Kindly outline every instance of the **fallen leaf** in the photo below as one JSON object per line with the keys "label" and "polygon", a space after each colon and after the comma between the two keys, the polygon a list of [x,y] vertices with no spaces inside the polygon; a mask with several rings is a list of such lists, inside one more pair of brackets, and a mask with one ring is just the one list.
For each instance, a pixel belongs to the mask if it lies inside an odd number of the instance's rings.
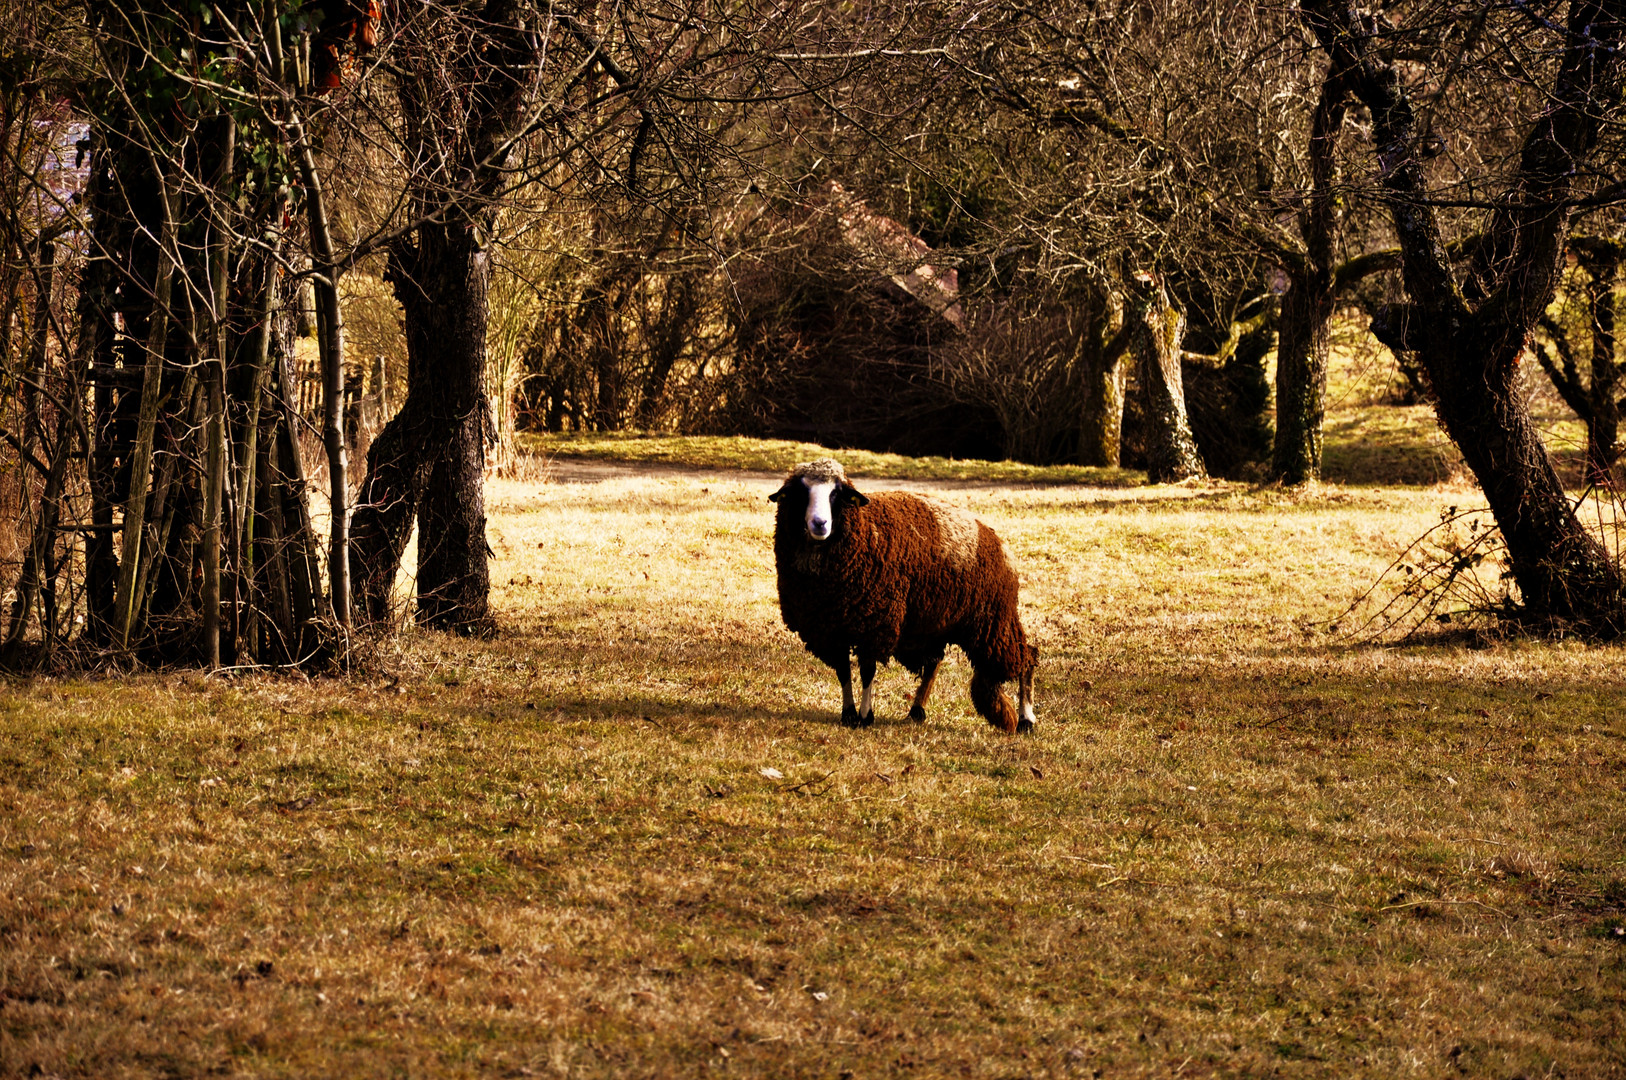
{"label": "fallen leaf", "polygon": [[1030,765],[1030,771],[1036,779],[1044,779],[1044,772],[1036,765]]}

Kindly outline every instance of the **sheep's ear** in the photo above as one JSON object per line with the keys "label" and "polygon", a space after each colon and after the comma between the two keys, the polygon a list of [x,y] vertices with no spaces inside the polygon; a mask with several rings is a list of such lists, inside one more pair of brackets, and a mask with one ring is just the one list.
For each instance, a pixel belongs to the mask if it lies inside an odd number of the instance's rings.
{"label": "sheep's ear", "polygon": [[788,481],[783,486],[768,497],[768,501],[776,503],[782,499],[788,492],[791,483]]}
{"label": "sheep's ear", "polygon": [[839,488],[843,500],[851,505],[863,507],[869,503],[870,499],[850,484],[844,484]]}

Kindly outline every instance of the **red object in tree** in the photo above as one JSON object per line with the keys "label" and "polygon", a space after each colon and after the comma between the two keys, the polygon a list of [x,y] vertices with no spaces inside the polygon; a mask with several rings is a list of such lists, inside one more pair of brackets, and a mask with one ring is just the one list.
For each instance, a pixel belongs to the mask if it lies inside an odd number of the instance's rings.
{"label": "red object in tree", "polygon": [[383,12],[383,0],[331,0],[323,6],[324,17],[315,37],[313,55],[313,83],[318,92],[332,91],[342,85],[345,62],[350,55],[363,55],[376,45]]}

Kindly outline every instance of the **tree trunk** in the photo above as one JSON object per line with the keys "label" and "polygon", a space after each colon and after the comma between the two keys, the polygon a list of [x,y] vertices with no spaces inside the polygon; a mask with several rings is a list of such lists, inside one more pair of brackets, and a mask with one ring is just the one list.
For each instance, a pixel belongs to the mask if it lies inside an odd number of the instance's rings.
{"label": "tree trunk", "polygon": [[695,295],[697,287],[694,274],[684,273],[667,277],[660,310],[661,316],[656,333],[650,335],[650,362],[644,378],[635,416],[635,426],[643,430],[652,430],[658,421],[666,399],[668,380],[693,332],[697,303]]}
{"label": "tree trunk", "polygon": [[1086,466],[1117,468],[1121,461],[1122,424],[1126,400],[1125,393],[1127,377],[1126,365],[1122,362],[1125,353],[1121,350],[1111,357],[1103,355],[1086,370],[1087,388],[1080,424],[1078,454],[1079,463]]}
{"label": "tree trunk", "polygon": [[1279,332],[1276,407],[1276,430],[1272,470],[1281,481],[1294,486],[1320,479],[1330,325],[1334,304],[1329,274],[1312,272],[1291,277],[1288,291],[1283,295]]}
{"label": "tree trunk", "polygon": [[394,580],[411,533],[433,465],[427,395],[414,393],[410,388],[403,406],[372,442],[367,457],[367,470],[353,515],[351,538],[351,573],[357,617],[376,624],[390,618],[390,602]]}
{"label": "tree trunk", "polygon": [[1514,373],[1520,349],[1506,344],[1504,327],[1492,326],[1483,335],[1438,333],[1421,351],[1437,394],[1440,421],[1480,483],[1504,537],[1525,606],[1535,615],[1569,621],[1612,636],[1626,629],[1626,612],[1621,609],[1621,582],[1618,571],[1600,544],[1581,526],[1531,416],[1516,377],[1487,379],[1485,374]]}
{"label": "tree trunk", "polygon": [[489,610],[489,555],[483,499],[483,478],[485,458],[486,407],[480,402],[462,416],[444,418],[448,437],[436,459],[419,515],[418,619],[423,625],[487,637],[497,628]]}
{"label": "tree trunk", "polygon": [[[157,271],[147,341],[137,434],[130,465],[130,477],[122,527],[122,541],[114,619],[114,641],[120,649],[127,647],[137,608],[136,571],[141,559],[141,540],[145,527],[154,437],[158,419],[163,362],[167,338],[168,310],[175,267],[174,252],[176,180],[166,176],[161,183],[162,212]],[[155,172],[163,175],[154,161]]]}
{"label": "tree trunk", "polygon": [[1320,478],[1330,322],[1334,306],[1333,243],[1340,216],[1336,188],[1336,146],[1345,115],[1348,90],[1347,67],[1335,61],[1324,78],[1308,144],[1310,188],[1297,220],[1304,251],[1303,263],[1289,271],[1290,286],[1283,298],[1279,325],[1276,430],[1272,470],[1284,483],[1300,485]]}
{"label": "tree trunk", "polygon": [[1338,67],[1354,72],[1352,88],[1371,111],[1379,168],[1400,246],[1409,310],[1396,321],[1428,370],[1440,421],[1481,485],[1502,533],[1526,615],[1608,637],[1626,631],[1620,571],[1603,547],[1579,522],[1519,392],[1518,365],[1531,331],[1555,294],[1575,179],[1587,173],[1603,119],[1618,109],[1622,27],[1619,12],[1595,3],[1572,3],[1561,44],[1561,61],[1546,106],[1527,132],[1509,189],[1500,197],[1464,285],[1453,274],[1417,147],[1422,138],[1403,78],[1369,41],[1374,30],[1346,4],[1319,0],[1302,4],[1303,17]]}
{"label": "tree trunk", "polygon": [[[414,515],[419,519],[418,620],[425,625],[476,634],[492,633],[482,469],[490,410],[484,392],[489,294],[487,243],[501,211],[501,196],[515,179],[508,166],[530,124],[548,34],[539,34],[527,10],[510,0],[486,0],[458,32],[469,36],[465,49],[445,65],[443,30],[434,20],[415,20],[397,42],[407,158],[415,163],[409,182],[413,204],[423,223],[391,245],[388,275],[404,313],[409,362],[407,398],[369,452],[369,470],[355,520],[354,562],[369,617],[382,616]],[[456,97],[464,111],[451,116],[443,104]]]}
{"label": "tree trunk", "polygon": [[[206,400],[204,503],[202,628],[205,663],[211,670],[221,667],[221,616],[222,612],[221,559],[223,538],[230,536],[235,550],[235,530],[222,528],[228,464],[226,449],[226,364],[229,351],[228,308],[229,304],[228,265],[230,254],[229,224],[221,201],[211,200],[211,234],[208,255],[209,284],[208,345],[204,345],[203,374]],[[222,119],[221,158],[215,177],[216,191],[225,192],[234,168],[236,120],[228,113]],[[233,631],[237,621],[234,617],[228,622]]]}
{"label": "tree trunk", "polygon": [[304,184],[311,238],[319,333],[319,346],[323,375],[323,438],[328,460],[331,525],[329,554],[330,594],[333,615],[340,627],[349,627],[352,617],[349,547],[350,523],[347,447],[344,432],[344,322],[338,291],[339,268],[331,233],[327,206],[313,151],[302,124],[296,121],[291,125],[295,134],[296,155]]}
{"label": "tree trunk", "polygon": [[473,222],[461,221],[420,227],[416,245],[398,245],[392,252],[390,277],[404,310],[408,349],[408,392],[400,410],[373,443],[352,539],[358,595],[369,619],[387,617],[390,588],[416,516],[419,524],[418,621],[428,626],[482,635],[495,629],[489,610],[489,574],[483,501],[483,476],[487,407],[483,391],[488,313],[489,265]]}
{"label": "tree trunk", "polygon": [[47,361],[51,308],[56,276],[57,246],[54,240],[41,235],[36,245],[37,270],[34,280],[36,289],[35,304],[30,326],[30,336],[26,366],[28,376],[21,387],[24,410],[23,430],[20,434],[26,448],[45,444],[45,432],[38,406],[39,395],[36,388],[43,383]]}
{"label": "tree trunk", "polygon": [[1192,434],[1186,410],[1181,367],[1181,349],[1186,323],[1184,312],[1172,302],[1161,280],[1154,280],[1139,298],[1141,304],[1130,339],[1130,350],[1134,355],[1147,426],[1146,445],[1148,481],[1154,483],[1177,482],[1207,475]]}
{"label": "tree trunk", "polygon": [[1127,366],[1123,361],[1128,349],[1132,327],[1125,323],[1122,298],[1107,290],[1094,290],[1082,301],[1089,309],[1080,337],[1078,366],[1082,369],[1085,384],[1078,438],[1078,462],[1085,466],[1117,468],[1121,461],[1122,425],[1126,400]]}

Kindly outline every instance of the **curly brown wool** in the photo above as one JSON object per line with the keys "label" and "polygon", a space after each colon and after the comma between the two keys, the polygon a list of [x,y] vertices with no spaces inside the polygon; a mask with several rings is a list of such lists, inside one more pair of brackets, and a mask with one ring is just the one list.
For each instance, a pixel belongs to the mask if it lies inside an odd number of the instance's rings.
{"label": "curly brown wool", "polygon": [[[947,645],[960,646],[974,667],[970,694],[978,713],[1002,731],[1027,733],[1033,727],[1032,682],[1038,650],[1027,642],[1018,611],[1018,580],[995,533],[971,514],[938,499],[902,492],[862,495],[834,460],[826,459],[797,466],[771,499],[778,504],[774,542],[780,604],[786,626],[800,637],[809,651],[836,672],[843,689],[843,724],[865,727],[874,722],[870,691],[876,667],[895,657],[921,680],[908,716],[918,723]],[[863,696],[862,708],[853,703],[850,656],[857,652]],[[1014,708],[1000,686],[1018,679],[1020,712]],[[823,540],[810,533],[815,519],[830,532]],[[823,492],[828,492],[828,524],[824,522]]]}

